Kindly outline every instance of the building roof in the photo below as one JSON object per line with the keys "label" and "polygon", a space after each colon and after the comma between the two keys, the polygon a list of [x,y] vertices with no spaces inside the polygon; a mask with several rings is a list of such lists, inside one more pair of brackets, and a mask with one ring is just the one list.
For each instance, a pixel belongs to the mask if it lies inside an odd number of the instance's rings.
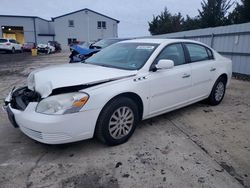
{"label": "building roof", "polygon": [[99,15],[113,20],[117,22],[117,23],[121,22],[119,20],[115,19],[100,13],[94,11],[87,8],[85,8],[80,10],[79,10],[65,14],[57,17],[53,17],[52,20],[60,18],[66,16],[77,13],[83,11],[89,11]]}
{"label": "building roof", "polygon": [[37,18],[45,21],[50,22],[50,20],[47,20],[43,18],[36,16],[29,16],[15,15],[0,15],[0,17],[12,17],[25,18]]}

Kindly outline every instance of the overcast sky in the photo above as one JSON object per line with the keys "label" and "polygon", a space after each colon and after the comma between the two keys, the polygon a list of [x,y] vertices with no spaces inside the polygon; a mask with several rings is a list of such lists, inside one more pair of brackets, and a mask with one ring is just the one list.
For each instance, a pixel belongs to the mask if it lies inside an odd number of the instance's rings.
{"label": "overcast sky", "polygon": [[180,12],[184,15],[196,16],[201,6],[201,0],[10,0],[0,0],[0,15],[19,15],[38,16],[47,19],[78,10],[84,8],[88,8],[111,17],[120,20],[118,28],[118,33],[119,37],[123,37],[144,36],[149,35],[148,28],[148,21],[152,20],[153,15],[158,15],[162,10],[163,12],[165,6],[167,6],[171,13],[176,13]]}

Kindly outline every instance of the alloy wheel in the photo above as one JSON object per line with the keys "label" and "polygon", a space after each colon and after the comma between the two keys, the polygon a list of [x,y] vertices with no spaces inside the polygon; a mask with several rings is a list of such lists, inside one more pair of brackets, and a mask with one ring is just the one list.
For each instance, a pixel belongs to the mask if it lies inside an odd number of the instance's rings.
{"label": "alloy wheel", "polygon": [[121,107],[114,111],[109,121],[109,132],[111,136],[115,139],[120,139],[124,137],[129,134],[132,129],[134,122],[134,115],[132,109],[128,108],[130,107]]}
{"label": "alloy wheel", "polygon": [[215,94],[215,99],[216,101],[220,101],[223,97],[225,90],[224,83],[223,82],[219,82],[216,87]]}

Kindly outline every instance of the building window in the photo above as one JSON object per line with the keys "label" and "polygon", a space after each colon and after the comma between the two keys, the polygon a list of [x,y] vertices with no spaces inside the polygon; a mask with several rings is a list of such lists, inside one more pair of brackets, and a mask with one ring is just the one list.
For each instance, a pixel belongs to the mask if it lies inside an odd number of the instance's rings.
{"label": "building window", "polygon": [[105,29],[106,29],[106,22],[104,20],[102,23],[102,28]]}
{"label": "building window", "polygon": [[101,21],[98,21],[97,24],[97,28],[100,29],[101,29]]}
{"label": "building window", "polygon": [[74,20],[69,20],[68,23],[69,28],[70,27],[74,27]]}
{"label": "building window", "polygon": [[97,24],[97,29],[106,29],[106,22],[104,21],[98,21]]}
{"label": "building window", "polygon": [[77,43],[77,39],[75,38],[68,38],[68,45],[76,44]]}

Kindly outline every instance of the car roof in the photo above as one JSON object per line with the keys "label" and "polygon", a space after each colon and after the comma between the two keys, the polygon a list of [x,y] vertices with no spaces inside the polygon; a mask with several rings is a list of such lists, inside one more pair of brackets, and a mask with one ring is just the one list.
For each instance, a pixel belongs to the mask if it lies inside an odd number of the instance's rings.
{"label": "car roof", "polygon": [[138,39],[134,39],[126,41],[122,41],[122,42],[126,42],[141,43],[151,43],[158,44],[167,43],[182,42],[186,42],[199,43],[199,42],[191,40],[179,39],[168,39],[164,38],[166,39],[161,38],[163,39],[159,38],[142,38]]}

